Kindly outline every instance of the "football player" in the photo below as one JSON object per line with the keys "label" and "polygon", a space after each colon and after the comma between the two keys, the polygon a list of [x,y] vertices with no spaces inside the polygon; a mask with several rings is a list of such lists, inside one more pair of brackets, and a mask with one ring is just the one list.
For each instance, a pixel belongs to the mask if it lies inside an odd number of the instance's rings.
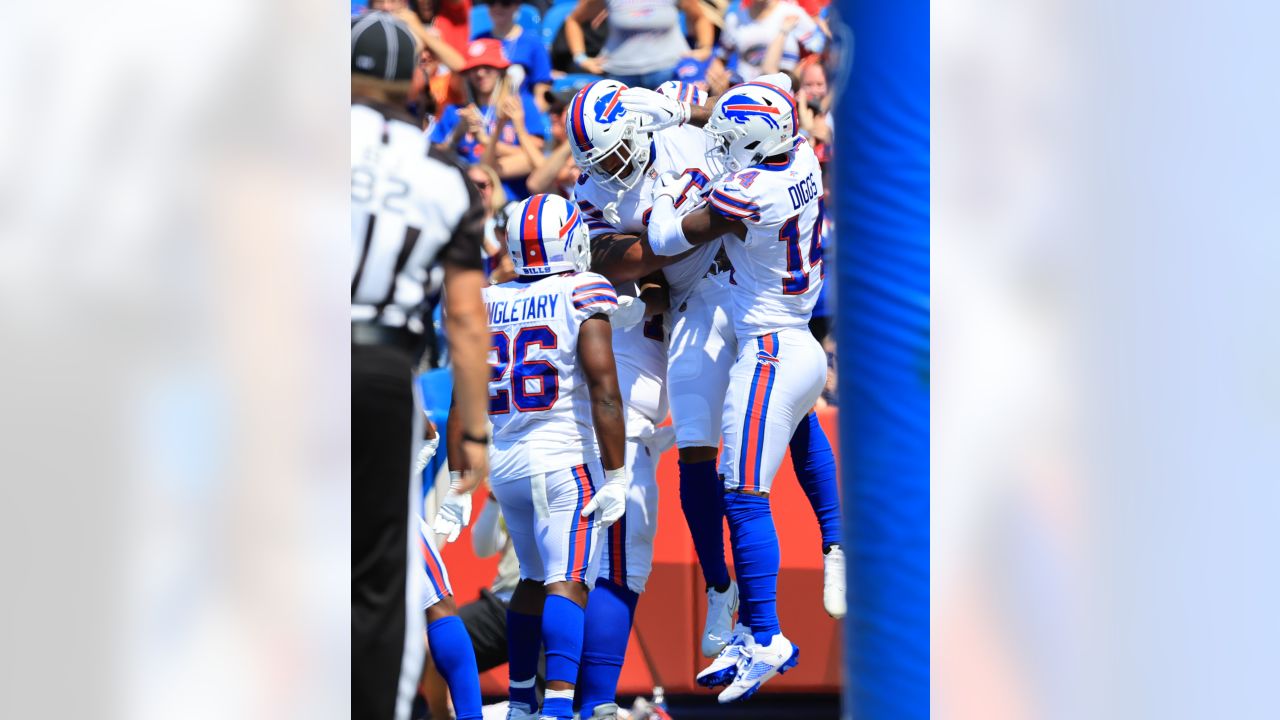
{"label": "football player", "polygon": [[522,202],[507,222],[507,241],[517,278],[483,290],[491,330],[489,415],[494,428],[490,459],[490,484],[505,519],[520,563],[521,579],[508,608],[510,719],[538,718],[534,682],[540,646],[545,645],[547,687],[540,717],[544,720],[573,718],[573,696],[583,650],[585,607],[598,573],[602,532],[625,514],[628,481],[624,467],[625,419],[617,378],[609,317],[619,306],[614,288],[604,277],[585,271],[589,258],[587,230],[581,214],[570,202],[557,196],[535,195]]}
{"label": "football player", "polygon": [[722,703],[748,698],[765,682],[796,664],[800,650],[781,633],[776,608],[779,548],[768,499],[772,481],[794,434],[819,397],[826,378],[826,354],[806,327],[824,277],[820,237],[823,211],[821,170],[811,149],[799,138],[795,105],[790,93],[772,84],[756,82],[732,87],[716,102],[704,130],[714,139],[713,153],[729,171],[714,182],[706,206],[680,216],[675,207],[694,178],[686,177],[659,184],[647,230],[648,244],[657,255],[678,256],[730,234],[735,239],[723,242],[734,268],[730,291],[733,325],[740,344],[725,401],[722,435],[724,445],[719,467],[741,600],[741,630],[697,680],[704,685],[730,684],[718,697]]}
{"label": "football player", "polygon": [[[723,305],[727,293],[722,272],[707,274],[670,313],[672,328],[667,376],[671,408],[680,450],[680,484],[681,504],[707,585],[708,606],[701,643],[704,656],[715,657],[735,633],[733,619],[739,597],[725,562],[721,489],[716,463],[721,417],[730,368],[737,349],[733,329]],[[823,604],[830,616],[841,619],[845,613],[845,574],[835,457],[815,414],[809,412],[800,423],[790,442],[793,467],[820,524],[824,574]],[[695,86],[672,81],[661,86],[657,92],[634,87],[620,92],[624,109],[634,110],[631,115],[621,114],[612,122],[584,113],[582,121],[589,145],[604,162],[612,160],[614,145],[622,142],[606,134],[610,125],[636,125],[636,113],[647,117],[632,132],[633,137],[648,138],[655,149],[671,146],[672,130],[705,123],[709,113],[704,94]],[[617,282],[685,260],[683,256],[666,258],[654,255],[645,242],[608,232],[615,228],[597,218],[592,267]],[[649,161],[648,172],[618,196],[625,210],[635,203],[630,220],[623,218],[623,230],[639,233],[649,205],[643,193],[654,185],[653,175],[663,171],[659,162]],[[710,189],[703,174],[690,173],[678,199],[677,212],[689,212]],[[578,187],[590,189],[596,181],[585,175]],[[715,262],[720,271],[730,267],[722,255]],[[768,77],[790,86],[785,74]],[[718,175],[706,157],[696,160]],[[622,167],[614,161],[604,171]]]}
{"label": "football player", "polygon": [[[632,482],[626,519],[610,530],[600,580],[590,598],[587,612],[589,629],[580,692],[583,717],[611,717],[616,686],[625,655],[634,610],[651,569],[657,505],[655,465],[663,441],[652,437],[654,425],[665,419],[669,398],[680,455],[682,507],[719,518],[720,494],[714,462],[723,396],[736,345],[722,299],[727,295],[728,264],[715,243],[702,246],[677,259],[638,254],[639,235],[647,221],[653,187],[660,173],[686,174],[705,185],[710,137],[697,127],[683,127],[652,134],[639,129],[646,116],[624,111],[620,97],[626,86],[610,79],[588,84],[575,95],[566,109],[566,126],[573,155],[584,172],[573,191],[592,235],[592,269],[605,275],[626,295],[614,319],[619,378],[628,412],[628,459]],[[708,655],[713,657],[730,638],[735,596],[725,564],[719,519],[713,532],[693,535],[700,555],[718,558],[720,573],[707,576],[709,599],[725,609],[711,615],[726,618]],[[679,201],[682,210],[696,206],[698,186]],[[691,464],[687,453],[700,448],[704,455]],[[670,306],[670,341],[664,312]]]}

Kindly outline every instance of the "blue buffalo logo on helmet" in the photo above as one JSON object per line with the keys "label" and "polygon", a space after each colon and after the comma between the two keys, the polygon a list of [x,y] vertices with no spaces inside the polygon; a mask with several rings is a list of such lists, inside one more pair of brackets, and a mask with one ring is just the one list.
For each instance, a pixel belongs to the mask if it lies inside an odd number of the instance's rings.
{"label": "blue buffalo logo on helmet", "polygon": [[605,123],[612,123],[627,112],[621,104],[620,90],[625,89],[625,85],[611,93],[601,96],[596,102],[594,106],[595,118],[598,122]]}
{"label": "blue buffalo logo on helmet", "polygon": [[780,126],[778,122],[779,108],[744,94],[739,94],[725,100],[721,107],[725,118],[738,124],[745,124],[753,117],[761,117],[770,128],[778,129]]}

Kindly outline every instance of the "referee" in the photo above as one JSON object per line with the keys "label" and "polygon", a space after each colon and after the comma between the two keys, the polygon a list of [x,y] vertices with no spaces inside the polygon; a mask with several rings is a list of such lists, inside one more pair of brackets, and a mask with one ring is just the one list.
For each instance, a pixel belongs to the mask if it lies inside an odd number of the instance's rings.
{"label": "referee", "polygon": [[418,573],[408,572],[410,562],[421,562],[411,504],[420,496],[420,479],[412,471],[423,415],[414,380],[415,366],[431,335],[422,315],[431,265],[443,265],[445,322],[454,371],[458,413],[463,425],[465,455],[472,472],[467,479],[469,487],[487,476],[487,322],[480,292],[485,280],[482,267],[483,207],[477,192],[457,165],[432,153],[418,121],[404,110],[418,53],[411,33],[387,13],[371,12],[352,21],[351,194],[352,245],[352,720],[407,719],[425,653]]}

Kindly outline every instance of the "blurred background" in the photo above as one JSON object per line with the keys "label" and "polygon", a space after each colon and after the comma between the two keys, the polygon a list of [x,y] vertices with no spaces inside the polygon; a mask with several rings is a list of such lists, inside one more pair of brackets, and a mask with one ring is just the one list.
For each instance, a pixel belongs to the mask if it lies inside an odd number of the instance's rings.
{"label": "blurred background", "polygon": [[[1263,2],[1023,3],[959,0],[931,9],[931,441],[929,708],[939,718],[1272,718],[1272,680],[1280,659],[1280,582],[1276,576],[1280,348],[1275,330],[1280,228],[1273,206],[1280,161],[1274,128],[1277,7]],[[7,569],[0,701],[12,717],[197,718],[336,718],[348,715],[349,506],[346,204],[348,6],[287,1],[186,4],[120,1],[17,4],[7,9],[0,42],[0,271],[5,479],[3,566]]]}

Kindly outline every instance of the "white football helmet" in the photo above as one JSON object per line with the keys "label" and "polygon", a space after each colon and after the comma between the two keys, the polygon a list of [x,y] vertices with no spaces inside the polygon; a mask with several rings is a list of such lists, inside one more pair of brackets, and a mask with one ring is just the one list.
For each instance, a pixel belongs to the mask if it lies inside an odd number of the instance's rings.
{"label": "white football helmet", "polygon": [[757,81],[738,85],[731,88],[718,100],[704,129],[715,139],[716,147],[712,152],[733,173],[758,164],[765,158],[790,151],[799,140],[795,101],[790,93],[777,86]]}
{"label": "white football helmet", "polygon": [[565,111],[565,122],[572,154],[578,166],[597,181],[605,189],[622,193],[636,185],[642,177],[649,158],[651,141],[650,132],[639,130],[644,119],[636,113],[629,113],[621,104],[620,93],[628,87],[615,80],[607,79],[594,82],[584,87],[575,94]]}
{"label": "white football helmet", "polygon": [[701,87],[694,83],[675,80],[669,80],[655,88],[656,92],[681,102],[686,102],[696,106],[702,105],[707,100],[707,92]]}
{"label": "white football helmet", "polygon": [[508,248],[517,274],[528,276],[548,275],[568,271],[587,271],[590,262],[589,233],[576,205],[559,196],[540,193],[520,202],[507,219],[506,227]]}

